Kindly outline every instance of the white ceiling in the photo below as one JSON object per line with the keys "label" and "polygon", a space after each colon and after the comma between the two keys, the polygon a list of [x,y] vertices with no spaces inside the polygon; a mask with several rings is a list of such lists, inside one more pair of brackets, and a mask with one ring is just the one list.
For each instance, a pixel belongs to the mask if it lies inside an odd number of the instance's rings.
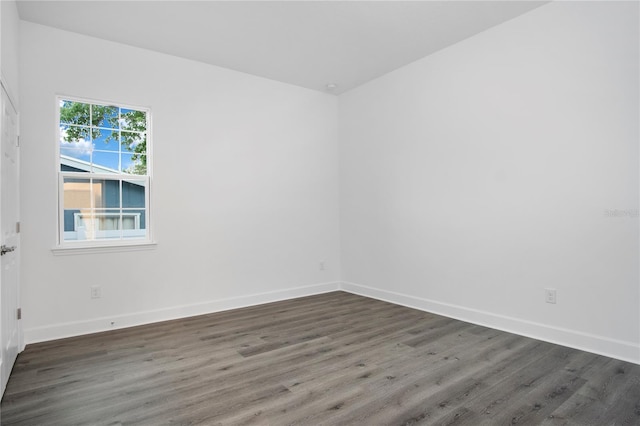
{"label": "white ceiling", "polygon": [[24,20],[194,60],[316,90],[325,90],[329,82],[337,85],[333,93],[341,93],[546,3],[539,1],[165,1],[55,1],[20,0],[18,4],[19,17]]}

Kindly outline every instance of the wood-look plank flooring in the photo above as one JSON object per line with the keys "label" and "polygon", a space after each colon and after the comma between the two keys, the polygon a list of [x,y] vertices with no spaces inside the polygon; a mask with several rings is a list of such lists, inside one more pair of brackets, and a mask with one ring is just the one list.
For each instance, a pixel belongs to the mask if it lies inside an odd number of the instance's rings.
{"label": "wood-look plank flooring", "polygon": [[31,345],[19,356],[1,404],[2,425],[241,425],[413,425],[417,424],[470,425],[640,425],[640,366],[479,326],[343,292],[330,293],[195,317]]}

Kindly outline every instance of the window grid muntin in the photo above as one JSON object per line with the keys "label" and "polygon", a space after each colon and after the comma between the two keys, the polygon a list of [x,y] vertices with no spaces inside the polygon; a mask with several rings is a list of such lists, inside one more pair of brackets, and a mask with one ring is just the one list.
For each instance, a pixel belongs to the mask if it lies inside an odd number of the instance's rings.
{"label": "window grid muntin", "polygon": [[[150,202],[152,163],[151,111],[147,108],[116,103],[106,103],[99,101],[67,96],[57,96],[56,111],[58,135],[56,147],[57,158],[56,169],[59,175],[57,186],[58,194],[58,246],[62,249],[86,249],[115,246],[134,246],[141,245],[145,246],[152,243],[151,206]],[[113,180],[119,181],[120,193],[119,211],[120,235],[117,240],[107,239],[101,239],[78,241],[64,240],[64,176],[87,180],[87,178]],[[61,156],[62,138],[60,132],[61,126],[72,126],[84,128],[89,134],[92,149],[90,153],[89,172],[65,172],[61,170],[62,160]],[[62,101],[67,101],[86,104],[90,106],[90,125],[66,123],[60,121],[60,109]],[[118,127],[93,126],[93,105],[115,107],[118,111]],[[141,182],[144,187],[143,207],[123,207],[123,188],[124,182],[134,183]],[[91,128],[106,131],[118,132],[117,151],[93,149],[94,138]],[[108,167],[93,163],[93,151],[114,153],[118,153],[118,173],[94,172],[94,165],[103,169]],[[127,232],[123,226],[123,217],[127,217],[128,211],[141,212],[144,218],[144,237],[123,235]],[[139,158],[144,158],[145,174],[128,173],[122,170],[122,154],[137,154]],[[135,135],[146,144],[144,153],[137,153],[132,150],[123,150],[122,143],[123,131]],[[132,111],[138,111],[144,113],[144,123],[133,121],[144,126],[145,131],[133,130],[133,126],[123,126],[122,115]],[[70,160],[87,164],[85,159],[68,156]],[[94,212],[102,210],[92,205]],[[133,167],[137,163],[132,163],[129,167]],[[95,201],[91,194],[91,203]]]}
{"label": "window grid muntin", "polygon": [[[65,230],[64,224],[65,216],[64,193],[64,188],[65,178],[86,181],[89,189],[89,214],[95,216],[97,212],[108,210],[118,210],[119,220],[122,225],[123,217],[128,215],[124,212],[144,212],[144,228],[139,228],[145,232],[144,237],[127,237],[122,226],[119,230],[120,234],[118,241],[124,241],[139,240],[146,241],[150,241],[149,202],[149,197],[150,180],[149,176],[138,175],[134,178],[130,175],[104,174],[100,174],[81,172],[62,172],[61,170],[59,187],[62,189],[59,192],[60,217],[59,226],[60,233],[59,240],[62,244],[73,244],[81,242],[85,243],[88,242],[97,243],[105,241],[114,241],[114,238],[98,238],[78,240],[65,239],[65,233],[70,232]],[[119,182],[119,207],[95,207],[95,181],[105,181],[107,180]],[[137,181],[144,182],[145,193],[144,196],[144,207],[123,207],[123,182]],[[78,232],[77,229],[73,232]]]}
{"label": "window grid muntin", "polygon": [[[135,176],[140,176],[149,175],[149,166],[148,162],[149,154],[149,146],[150,110],[143,108],[137,108],[131,107],[84,100],[75,100],[71,97],[59,97],[58,106],[61,107],[63,102],[74,102],[89,105],[89,124],[76,124],[60,121],[58,108],[58,124],[59,128],[63,126],[80,128],[88,130],[87,131],[91,148],[89,152],[89,161],[93,172],[94,166],[105,168],[106,166],[94,163],[93,153],[96,152],[118,153],[118,164],[117,169],[119,173]],[[118,112],[118,127],[115,128],[93,125],[93,112],[94,106],[113,107],[117,108]],[[94,149],[94,144],[93,129],[113,132],[117,131],[118,137],[117,139],[118,151],[113,151]],[[146,131],[140,131],[122,128],[123,118],[122,110],[129,111],[137,111],[145,113]],[[146,170],[145,174],[126,173],[123,169],[122,164],[123,154],[137,154],[140,158],[145,157],[147,161]],[[128,133],[135,134],[146,141],[146,148],[144,153],[136,153],[132,151],[122,149],[122,138],[123,132]],[[59,133],[58,142],[59,148],[62,144],[62,137]],[[131,167],[135,164],[131,162]]]}

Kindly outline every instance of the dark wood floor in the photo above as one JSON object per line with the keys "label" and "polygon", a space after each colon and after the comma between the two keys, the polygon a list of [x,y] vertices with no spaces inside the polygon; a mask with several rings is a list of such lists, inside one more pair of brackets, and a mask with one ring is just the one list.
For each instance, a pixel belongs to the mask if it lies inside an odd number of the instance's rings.
{"label": "dark wood floor", "polygon": [[472,425],[535,424],[558,425],[640,425],[640,366],[510,334],[347,293],[337,292],[168,322],[31,345],[19,356],[1,405],[2,425],[160,425],[164,424],[363,425],[406,425],[423,424]]}

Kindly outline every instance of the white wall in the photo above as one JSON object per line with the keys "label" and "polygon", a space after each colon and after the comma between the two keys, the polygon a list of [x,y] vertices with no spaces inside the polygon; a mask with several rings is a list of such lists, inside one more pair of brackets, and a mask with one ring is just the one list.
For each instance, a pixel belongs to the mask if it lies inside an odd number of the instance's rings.
{"label": "white wall", "polygon": [[[23,311],[27,343],[41,340],[116,327],[257,303],[338,288],[356,292],[640,363],[640,300],[638,265],[638,5],[634,3],[551,3],[336,98],[223,69],[22,22],[20,80],[22,113]],[[157,248],[147,251],[54,257],[56,224],[55,94],[73,95],[151,107],[153,111],[155,168],[153,209]],[[544,304],[543,288],[558,289],[557,305]],[[90,300],[89,285],[103,286],[103,299]],[[327,271],[318,271],[318,261],[326,261]]]}
{"label": "white wall", "polygon": [[[109,328],[112,320],[118,327],[337,289],[339,279],[337,97],[190,61],[23,22],[21,26],[22,181],[23,243],[22,273],[24,326],[26,343]],[[150,107],[153,115],[153,143],[154,165],[152,216],[157,249],[144,251],[62,256],[52,254],[56,239],[56,215],[55,98],[57,93]],[[90,285],[102,285],[102,299],[90,299]],[[327,262],[325,271],[319,271],[319,260]]]}
{"label": "white wall", "polygon": [[0,73],[4,84],[12,101],[17,105],[19,103],[18,92],[18,47],[19,21],[16,3],[10,0],[0,1]]}
{"label": "white wall", "polygon": [[[629,360],[640,362],[640,307],[638,261],[638,146],[639,134],[638,3],[558,2],[541,7],[340,96],[341,194],[342,261],[344,289]],[[543,291],[547,287],[557,289],[557,305],[545,304]],[[607,217],[607,211],[618,209],[617,217]]]}

